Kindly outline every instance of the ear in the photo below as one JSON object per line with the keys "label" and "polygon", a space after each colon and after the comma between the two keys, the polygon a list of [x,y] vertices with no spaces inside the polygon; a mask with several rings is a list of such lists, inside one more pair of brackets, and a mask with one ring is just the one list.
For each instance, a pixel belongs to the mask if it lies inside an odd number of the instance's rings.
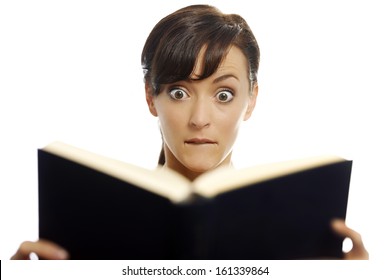
{"label": "ear", "polygon": [[249,103],[246,111],[244,117],[244,121],[248,120],[252,114],[253,111],[256,105],[257,98],[258,94],[258,85],[256,82],[253,86],[253,88],[250,97]]}
{"label": "ear", "polygon": [[156,117],[158,116],[157,111],[155,107],[154,101],[155,95],[154,97],[152,88],[148,82],[145,82],[145,91],[146,101],[148,105],[150,113],[154,116]]}

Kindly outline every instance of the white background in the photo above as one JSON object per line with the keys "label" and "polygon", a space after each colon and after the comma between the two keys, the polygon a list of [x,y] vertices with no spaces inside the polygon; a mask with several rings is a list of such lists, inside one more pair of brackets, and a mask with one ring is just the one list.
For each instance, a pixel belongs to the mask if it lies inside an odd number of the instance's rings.
{"label": "white background", "polygon": [[[52,1],[4,1],[0,1],[0,259],[9,259],[22,240],[36,240],[38,235],[37,174],[36,150],[54,140],[59,140],[149,168],[155,167],[161,143],[157,120],[149,114],[144,98],[140,56],[145,39],[157,21],[167,14],[186,5],[205,1],[89,1],[84,0]],[[325,153],[334,153],[354,160],[347,223],[362,234],[372,260],[384,260],[387,256],[389,231],[386,226],[389,211],[387,190],[390,186],[389,173],[389,131],[390,61],[389,10],[384,0],[357,1],[336,0],[320,1],[241,1],[206,1],[219,7],[223,12],[240,14],[245,17],[257,37],[261,50],[261,59],[259,76],[260,90],[257,108],[251,119],[244,124],[234,152],[235,166],[242,167],[259,163]]]}

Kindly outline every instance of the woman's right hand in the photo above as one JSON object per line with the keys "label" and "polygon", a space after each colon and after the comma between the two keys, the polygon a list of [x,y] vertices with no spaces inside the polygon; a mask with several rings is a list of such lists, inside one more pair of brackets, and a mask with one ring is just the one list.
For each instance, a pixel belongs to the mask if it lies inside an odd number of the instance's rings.
{"label": "woman's right hand", "polygon": [[46,240],[41,239],[34,242],[30,241],[26,241],[22,243],[15,254],[10,258],[13,260],[27,260],[31,259],[31,254],[34,253],[41,259],[56,260],[64,260],[69,258],[69,254],[65,249],[53,242]]}

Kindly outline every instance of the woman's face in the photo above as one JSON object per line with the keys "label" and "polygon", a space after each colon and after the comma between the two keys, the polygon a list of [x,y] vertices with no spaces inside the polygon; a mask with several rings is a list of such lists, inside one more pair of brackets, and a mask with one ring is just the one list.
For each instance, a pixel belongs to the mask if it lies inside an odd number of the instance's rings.
{"label": "woman's face", "polygon": [[[253,89],[251,94],[248,76],[248,68],[247,61],[241,50],[233,46],[215,73],[206,79],[202,80],[187,80],[161,86],[161,93],[156,96],[151,95],[150,88],[146,84],[146,93],[148,105],[152,114],[159,117],[165,147],[166,165],[184,175],[197,174],[213,169],[222,164],[230,164],[232,147],[236,139],[241,121],[249,119],[256,102],[257,92],[257,84]],[[202,49],[198,58],[191,78],[195,79],[202,72],[204,52]]]}

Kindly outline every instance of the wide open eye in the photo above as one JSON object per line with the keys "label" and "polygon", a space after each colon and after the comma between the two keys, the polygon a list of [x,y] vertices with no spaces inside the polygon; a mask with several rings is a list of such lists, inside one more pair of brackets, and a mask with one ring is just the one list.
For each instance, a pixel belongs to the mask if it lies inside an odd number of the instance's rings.
{"label": "wide open eye", "polygon": [[223,91],[218,92],[216,96],[218,102],[226,103],[231,101],[234,97],[234,95],[231,91],[227,90],[223,90]]}
{"label": "wide open eye", "polygon": [[189,96],[183,89],[177,88],[172,88],[168,93],[172,99],[173,98],[175,100],[184,100],[188,98],[189,98]]}

